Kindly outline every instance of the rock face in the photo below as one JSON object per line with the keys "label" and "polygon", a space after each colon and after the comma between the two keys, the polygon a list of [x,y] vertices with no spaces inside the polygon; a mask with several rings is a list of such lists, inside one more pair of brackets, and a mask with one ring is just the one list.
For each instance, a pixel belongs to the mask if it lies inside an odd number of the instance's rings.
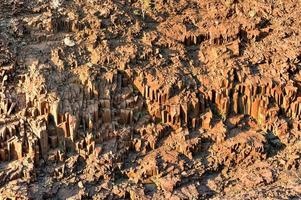
{"label": "rock face", "polygon": [[222,1],[117,1],[108,0],[100,1],[37,1],[3,0],[0,7],[0,199],[164,199],[184,199],[301,198],[299,183],[301,120],[301,91],[300,6],[297,1],[260,2],[248,0],[241,2],[232,0]]}

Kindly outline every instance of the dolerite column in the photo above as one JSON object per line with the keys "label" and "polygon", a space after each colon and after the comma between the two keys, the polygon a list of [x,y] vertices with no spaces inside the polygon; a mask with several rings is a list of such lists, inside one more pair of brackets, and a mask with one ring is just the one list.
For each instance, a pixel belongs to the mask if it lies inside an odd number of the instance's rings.
{"label": "dolerite column", "polygon": [[41,155],[43,158],[47,158],[48,150],[48,136],[46,123],[45,119],[40,119],[42,120],[37,121],[33,127],[32,125],[32,129],[34,133],[38,138],[40,143]]}
{"label": "dolerite column", "polygon": [[58,118],[59,116],[58,117],[59,109],[59,101],[55,101],[57,102],[53,102],[53,104],[51,106],[51,110],[50,112],[54,119],[55,125],[58,125],[60,123]]}

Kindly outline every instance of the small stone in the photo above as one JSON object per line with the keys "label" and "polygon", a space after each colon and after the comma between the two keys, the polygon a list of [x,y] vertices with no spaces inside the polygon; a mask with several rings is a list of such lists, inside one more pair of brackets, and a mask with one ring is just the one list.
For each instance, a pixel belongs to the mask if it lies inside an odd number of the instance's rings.
{"label": "small stone", "polygon": [[78,187],[80,188],[84,188],[84,186],[81,180],[79,183],[78,181]]}
{"label": "small stone", "polygon": [[56,9],[60,7],[62,5],[62,1],[60,0],[52,0],[51,5],[50,3],[51,7],[52,7]]}
{"label": "small stone", "polygon": [[66,37],[64,40],[65,45],[71,47],[75,46],[75,42],[74,41],[69,38],[71,37]]}
{"label": "small stone", "polygon": [[249,13],[249,15],[251,18],[255,17],[257,13],[256,12],[255,10],[251,10]]}

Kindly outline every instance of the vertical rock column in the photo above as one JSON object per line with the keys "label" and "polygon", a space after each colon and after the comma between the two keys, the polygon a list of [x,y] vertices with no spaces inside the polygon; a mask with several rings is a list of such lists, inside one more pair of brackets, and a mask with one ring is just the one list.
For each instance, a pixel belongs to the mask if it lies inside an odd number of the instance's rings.
{"label": "vertical rock column", "polygon": [[69,115],[68,120],[69,127],[70,137],[73,142],[74,142],[77,136],[77,131],[79,124],[78,125],[78,120],[75,116]]}
{"label": "vertical rock column", "polygon": [[40,145],[41,155],[43,158],[47,158],[48,150],[48,141],[47,124],[45,118],[40,118],[42,119],[37,119],[36,121],[32,121],[31,126],[32,129],[35,135],[38,137]]}
{"label": "vertical rock column", "polygon": [[50,112],[53,117],[55,124],[56,125],[58,125],[60,123],[59,120],[59,101],[55,101],[57,102],[53,102],[53,104],[51,106],[51,110]]}

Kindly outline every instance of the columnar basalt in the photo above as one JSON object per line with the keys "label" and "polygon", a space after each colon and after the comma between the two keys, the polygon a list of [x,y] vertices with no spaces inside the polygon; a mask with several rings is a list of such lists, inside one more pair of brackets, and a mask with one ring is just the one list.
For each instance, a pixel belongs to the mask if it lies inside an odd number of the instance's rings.
{"label": "columnar basalt", "polygon": [[59,198],[64,199],[206,199],[213,197],[218,199],[265,198],[283,198],[300,197],[299,183],[301,122],[301,87],[300,14],[300,4],[296,1],[261,2],[248,0],[242,2],[233,0],[221,1],[210,0],[206,1],[169,0],[165,1],[78,1],[52,0],[48,1],[4,0],[0,7],[0,198],[35,199]]}

